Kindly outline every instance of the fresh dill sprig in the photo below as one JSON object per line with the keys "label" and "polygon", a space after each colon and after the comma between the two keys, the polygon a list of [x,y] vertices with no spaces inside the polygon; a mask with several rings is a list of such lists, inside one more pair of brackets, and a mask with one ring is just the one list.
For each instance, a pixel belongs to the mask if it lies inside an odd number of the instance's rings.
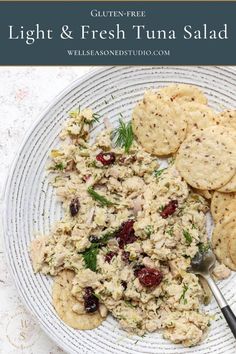
{"label": "fresh dill sprig", "polygon": [[134,136],[132,128],[131,122],[126,123],[121,119],[119,119],[119,127],[114,130],[112,134],[112,139],[114,139],[115,146],[118,146],[124,148],[125,152],[128,154],[134,139]]}
{"label": "fresh dill sprig", "polygon": [[99,122],[99,121],[101,117],[102,116],[97,113],[93,113],[92,117],[93,117],[92,123],[93,122]]}
{"label": "fresh dill sprig", "polygon": [[87,190],[88,194],[89,193],[93,200],[97,201],[101,206],[110,206],[114,205],[114,203],[110,201],[105,197],[96,192],[92,187],[89,187]]}
{"label": "fresh dill sprig", "polygon": [[91,120],[84,119],[84,121],[86,124],[93,125],[94,123],[98,123],[101,117],[102,116],[97,113],[93,113],[92,117],[94,118]]}
{"label": "fresh dill sprig", "polygon": [[164,168],[162,169],[156,170],[155,169],[153,173],[156,178],[160,178],[158,177],[168,168]]}
{"label": "fresh dill sprig", "polygon": [[185,284],[184,283],[183,290],[183,291],[180,298],[180,301],[183,300],[184,304],[187,304],[187,299],[185,297],[186,293],[188,290],[188,286]]}
{"label": "fresh dill sprig", "polygon": [[171,227],[165,231],[165,232],[171,236],[173,236],[174,232],[174,227],[173,226]]}
{"label": "fresh dill sprig", "polygon": [[[91,246],[81,253],[84,261],[85,267],[90,269],[95,272],[96,272],[97,268],[97,256],[100,250],[100,248],[106,246],[109,240],[114,237],[115,233],[115,230],[111,231],[109,231],[102,235],[101,238],[98,239],[97,242],[92,243]],[[96,294],[95,296],[96,296],[99,298]]]}
{"label": "fresh dill sprig", "polygon": [[128,300],[124,300],[125,304],[129,307],[131,308],[135,308],[135,306],[131,303],[132,302]]}
{"label": "fresh dill sprig", "polygon": [[95,272],[97,268],[97,256],[99,252],[99,249],[98,244],[94,244],[96,245],[93,245],[82,253],[82,256],[84,260],[85,266],[85,267],[90,269]]}
{"label": "fresh dill sprig", "polygon": [[184,236],[187,243],[190,244],[192,243],[192,237],[189,232],[188,230],[183,230],[183,236]]}
{"label": "fresh dill sprig", "polygon": [[154,232],[153,227],[152,225],[147,225],[145,229],[145,232],[148,237],[150,237],[153,232]]}
{"label": "fresh dill sprig", "polygon": [[56,170],[61,170],[62,171],[65,167],[63,163],[62,162],[57,164],[54,166],[55,171]]}

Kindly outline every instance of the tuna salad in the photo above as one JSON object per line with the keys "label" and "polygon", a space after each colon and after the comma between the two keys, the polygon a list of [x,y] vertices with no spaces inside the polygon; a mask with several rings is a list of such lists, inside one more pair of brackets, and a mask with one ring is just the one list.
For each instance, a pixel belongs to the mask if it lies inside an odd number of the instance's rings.
{"label": "tuna salad", "polygon": [[165,168],[161,167],[157,157],[144,150],[134,136],[131,123],[119,122],[119,126],[115,129],[106,120],[104,129],[97,135],[95,141],[91,142],[90,130],[100,117],[89,108],[72,112],[60,136],[62,142],[59,148],[52,150],[50,156],[49,175],[58,197],[62,204],[64,212],[63,218],[54,225],[50,234],[41,236],[31,242],[31,255],[34,271],[53,276],[55,280],[53,303],[58,314],[62,320],[74,328],[87,329],[96,327],[105,319],[108,313],[115,317],[124,331],[142,336],[149,332],[161,331],[164,337],[174,343],[180,343],[185,346],[197,345],[204,337],[210,324],[210,316],[204,311],[205,291],[197,276],[188,272],[191,260],[197,252],[207,248],[206,215],[208,209],[208,202],[188,185],[176,169],[174,160],[169,160]]}

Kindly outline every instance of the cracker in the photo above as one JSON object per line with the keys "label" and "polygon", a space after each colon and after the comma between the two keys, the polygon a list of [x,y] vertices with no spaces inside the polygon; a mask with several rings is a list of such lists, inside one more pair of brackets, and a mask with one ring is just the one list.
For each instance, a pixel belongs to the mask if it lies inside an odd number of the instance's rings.
{"label": "cracker", "polygon": [[229,242],[231,242],[231,238],[235,238],[236,232],[236,222],[235,213],[232,213],[227,216],[220,219],[216,225],[215,229],[213,230],[212,239],[211,239],[213,250],[218,260],[223,263],[232,270],[236,270],[236,263],[234,263],[230,255],[230,247]]}
{"label": "cracker", "polygon": [[218,191],[228,193],[232,192],[236,192],[236,173],[230,180],[230,181],[219,189],[218,190]]}
{"label": "cracker", "polygon": [[234,233],[232,232],[229,242],[229,252],[231,259],[234,264],[236,264],[236,232],[234,228]]}
{"label": "cracker", "polygon": [[206,105],[202,104],[198,102],[187,102],[180,106],[184,109],[183,110],[185,118],[187,121],[187,135],[191,133],[196,129],[203,129],[208,127],[212,125],[216,125],[216,122],[215,113],[211,108]]}
{"label": "cracker", "polygon": [[165,95],[171,98],[171,100],[176,101],[179,103],[190,102],[199,102],[197,103],[207,104],[207,99],[206,97],[201,90],[197,87],[192,85],[182,84],[173,84],[166,87],[161,88],[158,92],[163,95]]}
{"label": "cracker", "polygon": [[183,113],[180,106],[172,101],[157,94],[149,91],[145,93],[144,99],[135,106],[132,116],[132,126],[135,134],[140,143],[147,152],[159,156],[164,156],[173,153],[177,150],[184,139],[186,134],[187,123],[184,119]]}
{"label": "cracker", "polygon": [[104,320],[98,312],[93,313],[89,314],[78,314],[71,309],[77,304],[78,304],[78,300],[71,294],[72,285],[72,281],[74,277],[74,272],[68,270],[64,270],[55,277],[55,281],[53,285],[53,290],[52,294],[53,304],[56,311],[59,317],[68,325],[73,328],[83,330],[87,330],[95,328],[99,326]]}
{"label": "cracker", "polygon": [[211,213],[214,220],[216,222],[222,218],[223,216],[227,216],[228,215],[232,212],[234,211],[236,214],[236,193],[223,193],[216,191],[215,191],[212,198],[211,205]]}
{"label": "cracker", "polygon": [[211,126],[201,131],[200,130],[196,130],[184,141],[179,150],[176,159],[176,166],[182,176],[191,186],[199,189],[208,190],[218,189],[227,183],[232,178],[235,173],[236,165],[236,135],[227,128],[222,126]]}
{"label": "cracker", "polygon": [[233,128],[236,130],[236,110],[225,110],[217,115],[216,118],[218,120],[218,124],[223,125],[228,127]]}

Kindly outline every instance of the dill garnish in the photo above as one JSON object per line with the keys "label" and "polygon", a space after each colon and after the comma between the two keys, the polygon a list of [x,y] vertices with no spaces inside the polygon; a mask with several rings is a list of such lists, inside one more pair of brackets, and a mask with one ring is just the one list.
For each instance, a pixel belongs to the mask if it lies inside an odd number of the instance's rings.
{"label": "dill garnish", "polygon": [[186,300],[185,295],[188,289],[188,286],[184,284],[183,289],[183,291],[180,298],[180,301],[183,300],[184,304],[187,304],[187,298]]}
{"label": "dill garnish", "polygon": [[153,231],[153,226],[151,225],[147,225],[145,229],[145,232],[148,237],[150,237],[154,230]]}
{"label": "dill garnish", "polygon": [[160,178],[159,177],[164,171],[165,170],[168,168],[164,168],[159,170],[154,170],[154,172],[153,173],[156,178]]}
{"label": "dill garnish", "polygon": [[173,236],[174,230],[173,231],[173,226],[171,227],[167,230],[165,232],[171,236]]}
{"label": "dill garnish", "polygon": [[187,243],[190,244],[191,244],[192,240],[192,236],[190,234],[188,230],[183,230],[183,236],[184,236]]}
{"label": "dill garnish", "polygon": [[89,193],[93,200],[97,201],[101,206],[110,206],[114,205],[114,203],[110,201],[105,197],[96,192],[92,187],[89,187],[87,190],[88,194]]}
{"label": "dill garnish", "polygon": [[134,136],[132,128],[131,122],[126,123],[121,119],[119,119],[119,127],[114,130],[112,134],[112,139],[114,139],[115,146],[118,146],[124,148],[125,152],[128,154],[134,139]]}
{"label": "dill garnish", "polygon": [[82,251],[82,255],[85,265],[85,267],[90,269],[95,272],[96,272],[97,268],[97,256],[99,252],[100,248],[106,246],[107,242],[112,238],[114,237],[116,230],[112,230],[114,231],[109,231],[102,235],[102,237],[97,240],[97,242],[92,243],[90,247],[83,252]]}
{"label": "dill garnish", "polygon": [[99,252],[99,248],[98,244],[95,244],[93,245],[82,253],[83,258],[85,263],[85,267],[90,269],[95,272],[96,271],[97,263],[97,256]]}
{"label": "dill garnish", "polygon": [[94,123],[98,123],[101,117],[102,116],[96,113],[93,113],[92,117],[94,118],[91,120],[84,119],[84,121],[86,124],[93,125]]}
{"label": "dill garnish", "polygon": [[131,308],[135,308],[135,306],[128,300],[124,300],[125,304],[129,307]]}
{"label": "dill garnish", "polygon": [[65,167],[63,163],[59,163],[57,164],[53,167],[57,170],[61,170],[62,171]]}

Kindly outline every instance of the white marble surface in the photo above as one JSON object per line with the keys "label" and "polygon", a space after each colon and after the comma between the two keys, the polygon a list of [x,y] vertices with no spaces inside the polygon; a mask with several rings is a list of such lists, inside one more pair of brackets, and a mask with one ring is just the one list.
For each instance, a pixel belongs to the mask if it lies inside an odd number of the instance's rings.
{"label": "white marble surface", "polygon": [[[4,186],[4,182],[11,162],[27,130],[42,111],[60,91],[83,74],[92,69],[90,67],[0,67],[0,159],[1,163],[0,174],[0,191],[2,196]],[[4,252],[2,238],[0,236],[0,354],[49,354],[64,353],[42,331],[34,319],[22,305],[8,270],[4,257]]]}

